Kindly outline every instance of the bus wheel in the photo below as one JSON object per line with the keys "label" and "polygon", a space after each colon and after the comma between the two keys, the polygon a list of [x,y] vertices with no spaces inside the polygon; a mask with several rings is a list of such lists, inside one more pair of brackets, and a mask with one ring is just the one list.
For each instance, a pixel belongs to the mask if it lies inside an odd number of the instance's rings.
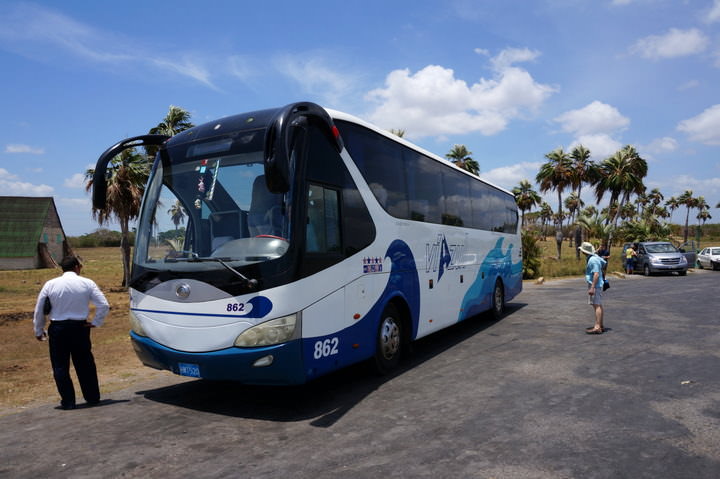
{"label": "bus wheel", "polygon": [[381,374],[385,374],[389,372],[398,365],[402,349],[402,322],[397,310],[391,303],[384,309],[378,330],[376,346],[375,361],[376,370]]}
{"label": "bus wheel", "polygon": [[504,289],[501,280],[497,279],[494,287],[492,299],[492,310],[493,318],[497,320],[503,316],[505,308]]}

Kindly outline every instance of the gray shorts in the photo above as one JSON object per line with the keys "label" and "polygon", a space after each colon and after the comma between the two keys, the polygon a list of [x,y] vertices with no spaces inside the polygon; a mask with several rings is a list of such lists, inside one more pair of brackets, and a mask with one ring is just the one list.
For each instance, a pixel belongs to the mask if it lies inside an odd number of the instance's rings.
{"label": "gray shorts", "polygon": [[[595,294],[593,295],[588,295],[588,304],[593,305],[602,305],[602,297],[603,293],[602,291],[602,287],[596,287],[595,290]],[[588,292],[589,290],[591,286],[592,285],[588,284]]]}

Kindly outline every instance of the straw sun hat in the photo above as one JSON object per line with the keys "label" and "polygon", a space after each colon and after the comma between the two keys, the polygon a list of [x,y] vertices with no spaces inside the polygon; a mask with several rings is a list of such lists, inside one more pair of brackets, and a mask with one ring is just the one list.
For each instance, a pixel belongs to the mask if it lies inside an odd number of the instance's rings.
{"label": "straw sun hat", "polygon": [[587,255],[591,255],[595,254],[595,249],[593,245],[591,243],[587,242],[583,242],[581,246],[577,249],[581,252]]}

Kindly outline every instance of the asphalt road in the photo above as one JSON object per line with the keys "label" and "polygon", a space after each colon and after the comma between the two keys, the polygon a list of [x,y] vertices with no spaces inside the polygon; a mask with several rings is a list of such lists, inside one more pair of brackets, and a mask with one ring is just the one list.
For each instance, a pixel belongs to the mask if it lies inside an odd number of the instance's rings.
{"label": "asphalt road", "polygon": [[600,336],[585,335],[584,328],[593,324],[582,278],[553,281],[542,285],[528,284],[500,322],[480,317],[419,341],[397,375],[379,378],[363,367],[353,367],[299,388],[250,387],[170,376],[111,394],[101,406],[62,412],[50,404],[0,418],[0,478],[67,477],[189,477],[386,478],[720,478],[720,273],[704,270],[680,276],[615,279],[606,295],[606,325],[611,330]]}

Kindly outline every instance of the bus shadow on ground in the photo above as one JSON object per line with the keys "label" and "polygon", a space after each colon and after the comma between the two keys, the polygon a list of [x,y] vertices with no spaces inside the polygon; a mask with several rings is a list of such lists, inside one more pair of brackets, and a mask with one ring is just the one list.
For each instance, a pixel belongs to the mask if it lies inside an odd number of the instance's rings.
{"label": "bus shadow on ground", "polygon": [[504,317],[497,321],[487,312],[430,335],[412,343],[411,350],[395,372],[381,376],[374,372],[369,361],[350,366],[303,385],[293,386],[256,386],[227,381],[196,380],[155,389],[140,391],[136,393],[152,401],[205,412],[243,418],[283,422],[311,420],[310,425],[317,427],[330,427],[364,399],[383,384],[432,359],[438,355],[479,333],[491,328],[510,314],[524,307],[525,303],[509,303]]}

